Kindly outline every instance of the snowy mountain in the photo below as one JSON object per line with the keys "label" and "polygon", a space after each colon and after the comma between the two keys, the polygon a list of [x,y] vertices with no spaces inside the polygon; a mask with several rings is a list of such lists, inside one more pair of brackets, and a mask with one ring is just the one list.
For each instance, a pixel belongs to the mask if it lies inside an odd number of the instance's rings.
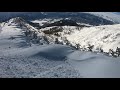
{"label": "snowy mountain", "polygon": [[[69,13],[72,18],[68,17],[67,13],[64,20],[64,18],[44,18],[31,20],[27,20],[21,17],[16,17],[0,23],[0,77],[17,77],[21,78],[22,77],[37,78],[41,77],[50,78],[90,78],[88,77],[97,78],[119,78],[120,76],[120,61],[119,63],[120,58],[116,50],[120,50],[116,48],[120,48],[120,24],[115,24],[110,22],[105,19],[100,18],[89,15],[90,16],[95,18],[96,22],[94,23],[90,24],[93,20],[89,18],[88,20],[83,19],[83,21],[79,22],[72,17],[77,15],[74,13]],[[102,26],[99,21],[96,25],[95,23],[97,23],[96,19],[103,20],[104,24]],[[88,17],[88,14],[80,14],[85,16],[81,18]],[[51,17],[56,16],[56,14],[50,13]],[[47,13],[43,13],[41,14],[47,15]],[[64,15],[60,13],[59,16],[60,16]],[[110,24],[112,25],[107,25]],[[112,50],[111,52],[109,51]]]}
{"label": "snowy mountain", "polygon": [[103,18],[114,22],[115,23],[120,23],[120,13],[118,12],[84,12],[87,13],[91,14],[97,16],[98,16]]}
{"label": "snowy mountain", "polygon": [[[53,78],[51,77],[58,78],[65,78],[72,77],[70,78],[80,77],[79,73],[75,70],[72,66],[65,62],[66,58],[66,55],[73,51],[69,47],[61,45],[46,45],[46,41],[44,39],[42,42],[42,36],[43,34],[37,31],[36,30],[36,29],[24,21],[23,19],[19,18],[13,18],[8,21],[1,24],[1,29],[2,29],[0,33],[0,77],[5,78],[3,77],[10,78],[20,78],[25,77],[29,78],[42,77],[47,77]],[[34,36],[37,33],[41,38],[39,39],[40,41],[40,43],[44,43],[45,45],[31,43],[31,40],[35,41],[36,40]],[[29,33],[26,36],[25,32]],[[20,26],[20,27],[17,26],[21,25]],[[58,55],[59,53],[59,57]]]}
{"label": "snowy mountain", "polygon": [[27,20],[30,20],[40,18],[45,18],[45,14],[41,12],[0,12],[0,22],[5,21],[11,19],[9,18],[21,17]]}
{"label": "snowy mountain", "polygon": [[82,47],[86,48],[90,45],[94,45],[94,48],[92,49],[96,50],[101,48],[101,50],[102,48],[104,52],[109,52],[109,49],[113,49],[115,51],[118,46],[119,48],[120,44],[120,41],[119,43],[120,37],[120,25],[118,24],[114,25],[110,25],[98,26],[86,28],[80,29],[82,30],[77,30],[72,33],[69,35],[65,35],[65,36],[69,42],[71,42],[73,44],[80,44],[81,49]]}
{"label": "snowy mountain", "polygon": [[[104,52],[109,52],[109,51],[111,48],[114,52],[118,46],[119,48],[119,43],[120,36],[119,38],[120,30],[120,25],[118,24],[112,25],[94,26],[89,26],[85,24],[81,23],[77,24],[76,22],[69,20],[58,19],[58,20],[55,19],[54,21],[49,19],[48,18],[49,24],[47,21],[47,24],[44,22],[42,25],[38,24],[39,28],[34,26],[36,26],[36,23],[37,22],[33,22],[33,24],[30,23],[19,17],[16,18],[13,18],[8,21],[1,24],[2,29],[3,28],[7,26],[16,26],[24,30],[24,34],[29,37],[30,37],[32,42],[36,43],[47,44],[59,43],[64,44],[75,47],[78,45],[80,45],[76,47],[79,48],[81,49],[79,50],[89,50],[88,46],[94,46],[93,50],[91,51],[97,51],[98,53],[101,48],[103,51]],[[39,23],[41,22],[39,21],[37,24]],[[43,22],[42,20],[41,21],[42,22]]]}
{"label": "snowy mountain", "polygon": [[[80,12],[0,12],[0,21],[5,21],[11,18],[17,17],[21,17],[25,19],[26,20],[33,20],[37,19],[36,20],[45,18],[50,19],[54,18],[53,19],[57,18],[55,19],[61,18],[65,19],[66,18],[70,18],[70,19],[78,22],[79,23],[84,23],[94,25],[101,25],[112,24],[117,23],[116,21],[109,19],[107,19],[103,17],[98,16],[95,14]],[[113,13],[110,13],[111,18],[110,16],[110,18],[115,19],[117,17],[118,19],[119,15],[114,15],[113,17]],[[106,13],[104,12],[102,13],[106,15]]]}

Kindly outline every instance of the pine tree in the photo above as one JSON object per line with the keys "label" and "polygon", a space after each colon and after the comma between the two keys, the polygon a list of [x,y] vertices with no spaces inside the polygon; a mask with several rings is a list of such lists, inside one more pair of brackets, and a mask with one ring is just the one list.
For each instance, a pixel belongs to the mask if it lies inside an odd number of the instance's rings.
{"label": "pine tree", "polygon": [[66,41],[66,45],[70,45],[70,43],[67,39]]}
{"label": "pine tree", "polygon": [[113,50],[111,49],[109,49],[109,55],[113,56],[111,55],[113,55]]}
{"label": "pine tree", "polygon": [[35,32],[33,32],[33,38],[36,39],[37,39],[37,33]]}
{"label": "pine tree", "polygon": [[55,38],[55,44],[59,44],[59,42],[58,38]]}
{"label": "pine tree", "polygon": [[76,44],[76,48],[77,50],[80,49],[80,44]]}
{"label": "pine tree", "polygon": [[100,47],[100,52],[103,53],[103,49],[101,48]]}
{"label": "pine tree", "polygon": [[90,43],[87,48],[90,50],[88,51],[92,51],[92,50],[94,47],[94,45],[90,45]]}
{"label": "pine tree", "polygon": [[29,36],[28,35],[27,31],[23,32],[25,33],[25,36]]}
{"label": "pine tree", "polygon": [[117,53],[112,50],[114,49],[109,49],[109,55],[114,56],[112,57],[117,57],[116,54]]}
{"label": "pine tree", "polygon": [[47,37],[45,36],[43,36],[43,38],[46,42],[48,45],[50,43]]}
{"label": "pine tree", "polygon": [[116,52],[119,57],[120,55],[120,48],[117,47]]}

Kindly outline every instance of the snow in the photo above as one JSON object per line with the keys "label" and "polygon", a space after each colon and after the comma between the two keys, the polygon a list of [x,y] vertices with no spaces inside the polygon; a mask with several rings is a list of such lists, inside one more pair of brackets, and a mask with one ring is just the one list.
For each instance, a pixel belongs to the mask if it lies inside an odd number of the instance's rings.
{"label": "snow", "polygon": [[[27,39],[22,32],[22,29],[20,29],[16,27],[11,25],[12,26],[4,25],[6,26],[2,27],[2,31],[0,34],[0,77],[5,78],[26,78],[24,77],[31,78],[41,77],[50,78],[54,77],[65,78],[65,77],[68,78],[80,77],[80,75],[72,66],[67,63],[66,62],[66,56],[72,52],[71,48],[63,45],[34,45],[34,44],[30,47],[28,43],[27,45],[26,39]],[[15,37],[15,39],[8,39],[12,36],[13,37]]]}
{"label": "snow", "polygon": [[62,20],[62,18],[58,19],[54,19],[46,18],[44,19],[34,20],[30,21],[34,23],[39,23],[40,26],[44,25],[46,23],[52,23]]}
{"label": "snow", "polygon": [[103,18],[114,22],[116,23],[120,23],[120,15],[119,15],[114,12],[84,12],[82,13],[87,13],[95,15]]}
{"label": "snow", "polygon": [[79,25],[84,25],[89,27],[93,26],[88,24],[82,23],[76,23]]}
{"label": "snow", "polygon": [[50,70],[52,71],[47,71],[43,73],[37,75],[35,78],[41,77],[44,78],[48,77],[49,78],[67,78],[71,77],[72,78],[80,78],[81,77],[77,71],[78,70],[74,70],[74,69],[69,66],[71,65],[65,64],[61,64],[63,65],[58,65],[58,66],[53,68],[53,69]]}
{"label": "snow", "polygon": [[[118,46],[119,48],[120,44],[120,24],[115,24],[113,25],[109,25],[95,26],[79,28],[74,26],[62,26],[63,31],[62,32],[58,32],[58,33],[60,36],[61,37],[57,37],[54,35],[50,35],[48,36],[52,39],[50,40],[55,40],[53,39],[58,38],[58,40],[64,44],[66,44],[65,41],[66,40],[68,40],[74,47],[76,44],[80,44],[81,46],[81,48],[87,48],[89,44],[92,45],[94,45],[93,51],[99,51],[97,50],[101,48],[101,50],[102,48],[104,52],[109,52],[109,49],[113,49],[115,51]],[[55,28],[53,27],[47,27],[39,30],[42,31],[48,30],[52,28]]]}
{"label": "snow", "polygon": [[0,33],[2,31],[2,27],[0,22]]}
{"label": "snow", "polygon": [[46,20],[36,20],[30,21],[34,23],[39,23],[40,26],[44,25],[44,23],[46,23],[50,20],[52,19],[46,19],[48,20],[44,19]]}
{"label": "snow", "polygon": [[79,70],[80,74],[83,78],[120,78],[120,69],[119,71],[120,65],[120,58],[115,58],[104,56],[101,54],[97,55],[99,54],[96,55],[95,53],[87,52],[86,53],[84,52],[77,51],[68,56],[69,61],[68,59],[68,61],[72,66],[76,68],[76,70]]}
{"label": "snow", "polygon": [[80,30],[81,31],[77,30],[76,31],[74,30],[75,32],[69,35],[64,36],[68,39],[67,40],[74,44],[75,42],[75,44],[79,44],[83,47],[85,46],[87,49],[88,44],[94,45],[94,46],[95,51],[97,48],[101,48],[106,52],[108,52],[110,48],[111,49],[116,50],[117,46],[118,48],[120,44],[119,39],[120,41],[120,34],[119,36],[120,32],[120,24],[115,24],[117,25],[107,25],[99,26],[91,27],[87,28],[87,27]]}
{"label": "snow", "polygon": [[[115,58],[107,56],[101,53],[90,52],[84,51],[75,50],[69,46],[64,45],[52,44],[49,45],[45,44],[44,45],[32,44],[30,47],[30,42],[26,42],[28,38],[23,34],[24,29],[16,27],[16,24],[11,24],[8,21],[9,25],[4,23],[1,24],[0,41],[0,77],[4,78],[5,77],[10,78],[14,77],[17,78],[21,78],[25,77],[30,78],[119,78],[120,76],[120,57]],[[100,47],[106,52],[110,49],[114,49],[114,50],[119,46],[120,34],[120,24],[116,24],[114,25],[95,26],[93,27],[85,27],[78,30],[77,30],[75,26],[63,26],[63,32],[59,32],[61,33],[61,41],[65,38],[71,42],[72,44],[76,44],[78,43],[86,47],[88,46],[88,43],[91,44],[95,45],[94,50]],[[37,32],[37,34],[41,36],[46,34],[44,34],[38,30],[28,24],[24,24],[28,27],[30,27],[29,30]],[[73,32],[69,34],[64,33],[67,32],[69,31]],[[14,37],[13,39],[10,37]],[[57,37],[52,36],[55,38]]]}

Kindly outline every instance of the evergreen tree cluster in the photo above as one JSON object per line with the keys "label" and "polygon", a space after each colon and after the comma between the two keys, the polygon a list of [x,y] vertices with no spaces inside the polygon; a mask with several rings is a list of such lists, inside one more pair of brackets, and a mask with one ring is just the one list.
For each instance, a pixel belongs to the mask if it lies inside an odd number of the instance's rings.
{"label": "evergreen tree cluster", "polygon": [[119,57],[120,55],[120,48],[117,47],[115,51],[113,49],[109,49],[109,50],[108,54],[113,57]]}

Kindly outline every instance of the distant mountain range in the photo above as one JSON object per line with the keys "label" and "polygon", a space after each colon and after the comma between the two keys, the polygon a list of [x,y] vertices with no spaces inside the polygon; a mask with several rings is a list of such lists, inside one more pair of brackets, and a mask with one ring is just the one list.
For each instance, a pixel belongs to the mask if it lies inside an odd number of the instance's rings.
{"label": "distant mountain range", "polygon": [[11,18],[17,17],[21,17],[25,19],[26,20],[33,20],[37,19],[35,20],[46,18],[68,18],[75,21],[79,23],[84,23],[92,25],[106,25],[111,24],[120,23],[119,17],[120,17],[116,11],[116,13],[114,12],[0,12],[0,19],[1,23],[3,21],[9,20]]}
{"label": "distant mountain range", "polygon": [[118,12],[84,12],[87,13],[100,17],[101,17],[105,19],[109,20],[115,23],[120,23],[120,13]]}

